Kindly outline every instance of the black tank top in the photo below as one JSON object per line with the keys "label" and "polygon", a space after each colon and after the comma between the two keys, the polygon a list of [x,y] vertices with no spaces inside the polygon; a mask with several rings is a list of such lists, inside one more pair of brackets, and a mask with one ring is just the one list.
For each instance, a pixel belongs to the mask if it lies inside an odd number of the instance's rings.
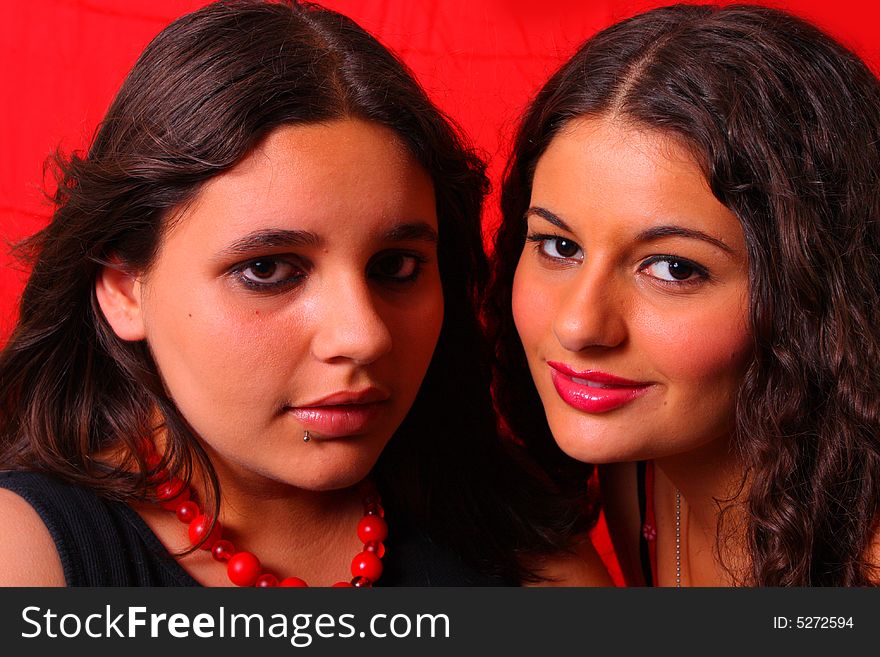
{"label": "black tank top", "polygon": [[[67,586],[201,586],[169,554],[156,536],[137,513],[124,503],[105,500],[88,489],[66,483],[48,475],[30,472],[0,472],[0,486],[17,494],[33,507],[47,527],[59,554]],[[377,584],[383,586],[498,586],[513,583],[487,577],[470,568],[392,513],[387,514],[392,517],[382,577]]]}

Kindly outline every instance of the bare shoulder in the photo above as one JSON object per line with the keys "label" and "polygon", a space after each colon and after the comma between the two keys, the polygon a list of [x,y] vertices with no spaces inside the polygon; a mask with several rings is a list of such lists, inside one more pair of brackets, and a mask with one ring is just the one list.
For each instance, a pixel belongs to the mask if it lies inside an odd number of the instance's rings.
{"label": "bare shoulder", "polygon": [[582,587],[607,587],[614,586],[612,578],[589,538],[585,536],[577,541],[570,552],[562,553],[543,559],[536,570],[546,581],[531,584],[527,586]]}
{"label": "bare shoulder", "polygon": [[11,491],[0,488],[0,586],[65,586],[65,580],[62,565],[53,540],[47,528],[37,513],[29,503]]}

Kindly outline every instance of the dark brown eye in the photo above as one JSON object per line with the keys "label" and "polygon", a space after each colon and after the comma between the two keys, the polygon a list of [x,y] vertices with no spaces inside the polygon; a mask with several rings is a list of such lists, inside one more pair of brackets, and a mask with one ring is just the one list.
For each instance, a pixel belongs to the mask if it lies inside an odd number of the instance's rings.
{"label": "dark brown eye", "polygon": [[297,265],[281,258],[264,257],[253,260],[244,264],[235,270],[235,275],[243,284],[251,289],[265,290],[295,284],[304,279],[307,272]]}
{"label": "dark brown eye", "polygon": [[698,265],[690,261],[670,256],[656,256],[643,265],[643,271],[654,278],[667,283],[696,283],[708,279],[708,273]]}
{"label": "dark brown eye", "polygon": [[404,268],[405,262],[404,256],[399,254],[395,254],[381,258],[376,264],[374,271],[379,275],[392,277],[397,275]]}
{"label": "dark brown eye", "polygon": [[558,239],[556,248],[559,254],[564,257],[572,257],[578,253],[579,249],[577,244],[569,240],[563,239]]}
{"label": "dark brown eye", "polygon": [[419,258],[413,255],[405,253],[389,253],[376,258],[370,267],[370,274],[374,277],[384,280],[399,282],[403,282],[411,280],[418,276],[421,264]]}
{"label": "dark brown eye", "polygon": [[572,259],[581,257],[581,248],[577,243],[569,239],[560,237],[546,238],[542,243],[541,248],[544,254],[552,258]]}
{"label": "dark brown eye", "polygon": [[277,262],[270,260],[259,260],[252,263],[248,269],[256,279],[269,279],[274,275],[277,269]]}
{"label": "dark brown eye", "polygon": [[691,277],[695,271],[693,266],[686,262],[675,260],[668,263],[668,272],[675,280],[685,280]]}

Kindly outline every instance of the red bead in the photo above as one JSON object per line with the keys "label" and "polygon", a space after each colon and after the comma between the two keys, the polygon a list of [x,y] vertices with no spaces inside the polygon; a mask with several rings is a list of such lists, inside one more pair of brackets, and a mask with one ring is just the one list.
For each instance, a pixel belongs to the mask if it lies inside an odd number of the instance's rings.
{"label": "red bead", "polygon": [[265,573],[267,574],[260,575],[255,582],[255,586],[258,588],[267,588],[274,587],[278,586],[278,580],[276,576],[270,573]]}
{"label": "red bead", "polygon": [[380,559],[384,557],[385,553],[385,547],[383,543],[378,541],[370,541],[364,544],[364,551],[376,554]]}
{"label": "red bead", "polygon": [[175,511],[180,504],[190,499],[190,489],[183,481],[177,478],[172,478],[156,487],[156,495],[160,502],[162,507],[169,510]]}
{"label": "red bead", "polygon": [[363,576],[372,581],[378,580],[381,575],[383,567],[381,560],[376,554],[369,552],[360,552],[353,560],[351,566],[351,570],[353,577]]}
{"label": "red bead", "polygon": [[179,521],[185,524],[189,524],[199,515],[200,511],[197,504],[191,501],[184,501],[176,508],[176,515]]}
{"label": "red bead", "polygon": [[200,543],[204,537],[207,537],[201,545],[201,549],[206,550],[211,550],[215,541],[222,539],[222,528],[219,519],[215,524],[209,536],[208,532],[212,519],[202,513],[192,521],[189,526],[189,537],[191,545],[196,545]]}
{"label": "red bead", "polygon": [[383,542],[387,537],[388,528],[384,519],[378,516],[365,516],[360,521],[357,528],[357,532],[358,536],[363,543],[374,541]]}
{"label": "red bead", "polygon": [[212,557],[216,560],[222,562],[226,562],[230,560],[235,553],[234,545],[228,540],[221,539],[216,541],[211,549]]}
{"label": "red bead", "polygon": [[[231,582],[240,587],[309,587],[305,581],[297,577],[289,577],[280,581],[273,573],[263,573],[259,559],[248,551],[236,552],[231,542],[222,538],[222,527],[220,523],[202,513],[196,501],[190,499],[193,490],[179,478],[169,476],[164,469],[153,476],[160,475],[165,478],[158,482],[154,493],[163,507],[174,511],[180,522],[189,523],[188,532],[191,544],[210,551],[214,560],[227,563],[227,573]],[[335,588],[370,588],[383,572],[382,558],[385,553],[384,541],[387,537],[388,529],[380,499],[376,491],[365,484],[364,516],[358,524],[357,533],[364,546],[363,551],[352,560],[351,567],[353,578],[349,581],[338,581],[331,586]],[[155,452],[144,452],[144,456],[150,458],[151,463],[157,463]]]}
{"label": "red bead", "polygon": [[254,585],[260,575],[261,564],[258,558],[250,552],[243,551],[235,554],[229,561],[227,565],[227,573],[229,578],[236,586],[243,587],[249,587]]}
{"label": "red bead", "polygon": [[280,587],[308,587],[308,585],[303,579],[296,577],[289,577],[282,580],[279,584]]}

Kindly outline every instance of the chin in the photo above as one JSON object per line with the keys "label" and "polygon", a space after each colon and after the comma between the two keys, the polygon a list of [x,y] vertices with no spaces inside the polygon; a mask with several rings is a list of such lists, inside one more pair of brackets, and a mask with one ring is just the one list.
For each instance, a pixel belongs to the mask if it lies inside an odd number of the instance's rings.
{"label": "chin", "polygon": [[369,473],[368,469],[364,474],[342,474],[335,476],[323,477],[319,479],[306,482],[298,487],[316,492],[327,492],[346,489],[355,486],[365,479]]}
{"label": "chin", "polygon": [[557,444],[564,453],[573,459],[584,463],[597,464],[604,464],[617,462],[631,459],[625,457],[619,454],[607,454],[596,450],[590,449],[581,444],[569,444],[565,442],[561,442],[557,440]]}
{"label": "chin", "polygon": [[[580,462],[595,464],[603,464],[641,460],[648,458],[652,458],[651,451],[647,446],[629,444],[622,438],[625,434],[618,431],[610,432],[599,429],[593,426],[574,426],[568,425],[558,428],[551,424],[551,431],[558,446],[566,455]],[[633,436],[629,433],[630,442]]]}
{"label": "chin", "polygon": [[356,485],[368,477],[377,460],[378,454],[375,458],[364,457],[339,460],[333,459],[323,463],[310,471],[301,470],[295,474],[295,481],[290,482],[296,487],[317,492],[331,491],[345,489]]}

